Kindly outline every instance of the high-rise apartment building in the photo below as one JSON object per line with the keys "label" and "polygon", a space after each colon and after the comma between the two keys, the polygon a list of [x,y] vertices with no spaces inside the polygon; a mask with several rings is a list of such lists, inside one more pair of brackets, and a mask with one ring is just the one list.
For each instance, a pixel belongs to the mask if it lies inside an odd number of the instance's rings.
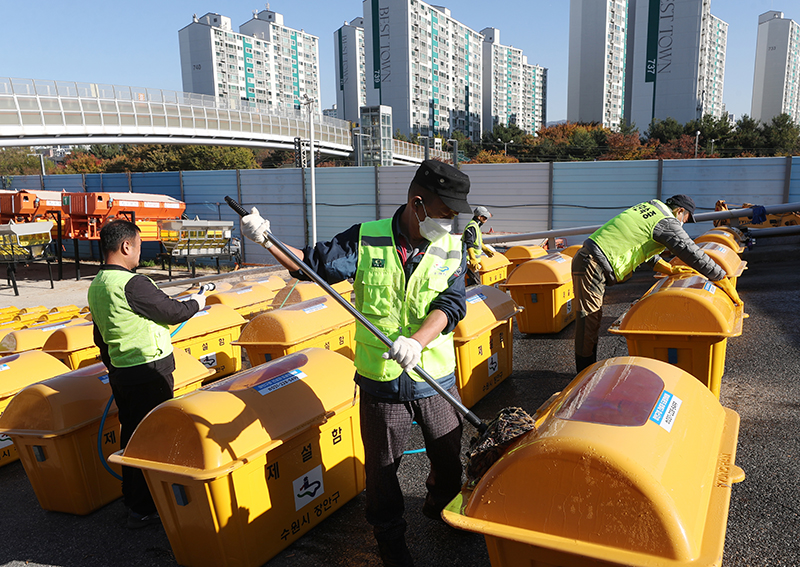
{"label": "high-rise apartment building", "polygon": [[616,130],[624,117],[624,104],[626,81],[628,22],[628,5],[635,0],[570,0],[568,90],[567,120],[571,122],[595,122]]}
{"label": "high-rise apartment building", "polygon": [[299,109],[306,95],[315,101],[315,112],[321,112],[319,76],[319,50],[317,37],[285,26],[282,15],[268,9],[254,14],[252,19],[240,26],[238,34],[232,30],[230,18],[214,13],[208,13],[200,18],[194,17],[193,22],[179,31],[179,37],[183,87],[184,91],[258,104],[274,110]]}
{"label": "high-rise apartment building", "polygon": [[800,25],[790,19],[783,19],[783,12],[769,11],[759,16],[754,79],[751,112],[751,117],[766,123],[770,122],[773,117],[785,113],[790,115],[796,124],[800,124]]}
{"label": "high-rise apartment building", "polygon": [[546,99],[547,69],[536,65],[530,65],[520,49],[500,44],[500,30],[493,28],[485,28],[481,32],[484,38],[483,45],[483,130],[490,130],[496,125],[506,125],[514,124],[531,135],[544,126],[546,122]]}
{"label": "high-rise apartment building", "polygon": [[392,106],[393,126],[404,134],[441,135],[450,136],[456,129],[477,142],[482,132],[482,48],[483,38],[480,34],[452,18],[449,9],[416,0],[363,0],[364,13],[367,80],[367,104]]}
{"label": "high-rise apartment building", "polygon": [[360,108],[366,105],[366,62],[364,28],[364,17],[357,17],[334,32],[334,47],[336,75],[336,94],[338,118],[358,123],[360,119]]}
{"label": "high-rise apartment building", "polygon": [[635,123],[641,131],[645,131],[654,118],[662,120],[670,117],[682,124],[709,114],[719,118],[726,115],[722,101],[724,81],[724,70],[728,24],[710,14],[710,0],[630,0],[628,37],[630,56],[627,73],[625,118],[628,123]]}

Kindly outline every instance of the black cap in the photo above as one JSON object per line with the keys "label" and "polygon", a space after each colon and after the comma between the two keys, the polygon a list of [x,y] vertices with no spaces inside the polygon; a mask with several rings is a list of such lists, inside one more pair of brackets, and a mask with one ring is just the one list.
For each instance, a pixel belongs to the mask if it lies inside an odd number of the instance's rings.
{"label": "black cap", "polygon": [[693,223],[695,222],[694,216],[695,204],[692,198],[683,194],[679,194],[671,197],[666,201],[667,206],[671,208],[678,208],[676,207],[684,208],[689,214],[688,222]]}
{"label": "black cap", "polygon": [[425,160],[419,167],[412,182],[417,184],[429,190],[435,194],[451,209],[459,213],[472,213],[472,209],[467,200],[470,187],[470,181],[468,176],[451,165],[435,160]]}

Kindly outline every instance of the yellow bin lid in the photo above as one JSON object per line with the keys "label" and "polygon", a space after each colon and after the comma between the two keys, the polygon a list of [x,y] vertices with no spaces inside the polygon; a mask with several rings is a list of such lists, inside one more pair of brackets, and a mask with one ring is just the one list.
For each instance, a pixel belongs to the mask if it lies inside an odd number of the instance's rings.
{"label": "yellow bin lid", "polygon": [[504,253],[505,257],[512,262],[521,262],[547,255],[547,251],[543,247],[534,245],[535,246],[529,246],[517,245],[510,248]]}
{"label": "yellow bin lid", "polygon": [[54,357],[40,350],[32,350],[9,355],[0,358],[0,405],[5,400],[13,396],[23,388],[29,385],[71,371],[68,367]]}
{"label": "yellow bin lid", "polygon": [[138,427],[122,455],[110,457],[111,461],[143,469],[164,471],[197,480],[208,480],[224,476],[237,468],[352,407],[352,387],[355,368],[351,360],[341,354],[323,349],[311,348],[299,351],[236,374],[181,397],[161,404],[147,415]]}
{"label": "yellow bin lid", "polygon": [[47,339],[42,348],[43,351],[50,353],[72,353],[86,348],[95,347],[92,322],[87,322],[81,319],[85,324],[70,325],[66,325],[54,331]]}
{"label": "yellow bin lid", "polygon": [[466,294],[466,316],[459,322],[454,331],[454,340],[458,342],[466,342],[472,340],[496,326],[500,322],[506,321],[515,315],[520,309],[508,294],[492,286],[481,285],[468,288]]}
{"label": "yellow bin lid", "polygon": [[554,252],[542,257],[527,261],[517,266],[508,277],[506,282],[500,285],[501,289],[519,286],[540,285],[562,285],[571,281],[571,258],[558,252]]}
{"label": "yellow bin lid", "polygon": [[232,344],[241,346],[256,345],[297,345],[309,339],[354,322],[354,317],[332,298],[326,295],[267,312],[256,316],[243,328],[239,340]]}
{"label": "yellow bin lid", "polygon": [[207,305],[222,304],[230,307],[236,309],[247,307],[272,300],[275,295],[275,291],[271,290],[264,286],[255,283],[246,286],[234,287],[227,291],[212,294],[207,299]]}
{"label": "yellow bin lid", "polygon": [[715,228],[696,238],[695,241],[698,245],[702,243],[711,242],[721,243],[728,246],[733,249],[738,253],[742,252],[744,248],[736,234],[731,231],[719,228]]}
{"label": "yellow bin lid", "polygon": [[[746,267],[747,262],[742,260],[734,249],[724,244],[713,242],[698,243],[698,247],[712,259],[718,265],[725,271],[728,277],[737,277],[741,275]],[[676,257],[670,263],[674,265],[686,265],[683,261]]]}
{"label": "yellow bin lid", "polygon": [[[207,299],[217,293],[221,293],[229,290],[234,286],[227,282],[215,282],[215,290],[206,294]],[[175,298],[180,298],[185,297],[199,292],[200,286],[196,285],[185,291],[180,293],[173,296]]]}
{"label": "yellow bin lid", "polygon": [[575,244],[577,245],[572,245],[561,250],[560,249],[560,253],[571,258],[573,258],[582,247],[582,244]]}
{"label": "yellow bin lid", "polygon": [[170,326],[170,333],[176,332],[171,338],[173,343],[183,340],[208,334],[233,327],[245,324],[245,319],[231,307],[221,304],[207,305],[205,309],[197,313],[184,324],[180,329],[175,332],[179,325]]}
{"label": "yellow bin lid", "polygon": [[496,253],[490,257],[486,255],[481,256],[479,260],[481,265],[480,273],[484,273],[503,268],[503,267],[511,265],[511,261],[505,256],[502,254]]}
{"label": "yellow bin lid", "polygon": [[743,305],[735,306],[729,296],[704,277],[692,275],[679,275],[662,279],[648,290],[630,309],[611,326],[610,332],[617,334],[643,334],[735,337],[742,333]]}
{"label": "yellow bin lid", "polygon": [[[10,434],[27,435],[35,435],[44,438],[60,436],[80,428],[100,418],[112,394],[108,381],[108,373],[104,363],[97,363],[80,369],[65,372],[42,382],[28,386],[20,391],[9,404],[6,410],[0,418],[0,431]],[[109,413],[117,413],[116,405],[112,404]]]}
{"label": "yellow bin lid", "polygon": [[[272,304],[273,308],[277,309],[283,306],[290,305],[311,299],[317,297],[326,296],[327,292],[314,282],[300,281],[294,279],[287,283],[285,287],[277,292]],[[349,281],[346,280],[330,285],[335,291],[349,300],[353,291],[353,286]]]}
{"label": "yellow bin lid", "polygon": [[28,327],[24,329],[12,331],[5,335],[0,342],[0,352],[11,353],[19,352],[43,348],[49,338],[56,332],[63,329],[84,326],[88,326],[91,334],[92,323],[81,318],[71,319],[71,320],[54,323],[47,323]]}
{"label": "yellow bin lid", "polygon": [[560,550],[571,557],[569,565],[583,564],[574,556],[596,559],[590,565],[720,565],[732,483],[743,480],[744,472],[734,464],[740,416],[721,406],[713,394],[691,375],[670,364],[642,357],[620,357],[598,362],[576,377],[547,407],[537,429],[521,437],[482,477],[471,492],[465,491],[445,509],[445,520],[458,527],[552,551],[549,559]]}

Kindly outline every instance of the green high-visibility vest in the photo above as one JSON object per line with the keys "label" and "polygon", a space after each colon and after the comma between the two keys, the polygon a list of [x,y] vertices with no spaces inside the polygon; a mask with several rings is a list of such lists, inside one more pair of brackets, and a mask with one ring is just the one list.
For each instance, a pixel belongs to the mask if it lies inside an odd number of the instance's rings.
{"label": "green high-visibility vest", "polygon": [[482,234],[480,225],[477,220],[473,218],[466,226],[464,230],[464,235],[470,227],[473,227],[475,230],[476,237],[474,242],[471,247],[476,250],[476,256],[479,256],[483,254]]}
{"label": "green high-visibility vest", "polygon": [[88,292],[88,301],[93,320],[108,348],[109,355],[112,365],[118,368],[126,368],[159,360],[169,355],[173,352],[168,326],[157,323],[134,312],[126,300],[125,286],[136,274],[128,271],[103,269],[97,275],[90,285]]}
{"label": "green high-visibility vest", "polygon": [[665,246],[655,241],[652,236],[656,224],[665,218],[673,216],[671,210],[663,203],[657,200],[653,200],[633,206],[610,220],[589,237],[602,249],[614,272],[617,282],[625,280],[640,264],[664,250]]}
{"label": "green high-visibility vest", "polygon": [[[392,218],[362,224],[360,228],[357,269],[354,284],[356,307],[368,320],[393,341],[400,336],[410,337],[418,330],[428,314],[432,301],[448,288],[448,281],[460,268],[462,257],[461,243],[455,236],[448,234],[431,243],[408,282],[398,255],[392,231]],[[403,370],[394,360],[383,360],[382,355],[388,348],[362,325],[357,325],[355,336],[356,343],[355,366],[361,376],[378,381],[390,381],[397,378]],[[422,352],[420,364],[435,380],[455,371],[455,353],[452,333],[438,335]],[[410,374],[415,381],[423,381],[413,370]]]}

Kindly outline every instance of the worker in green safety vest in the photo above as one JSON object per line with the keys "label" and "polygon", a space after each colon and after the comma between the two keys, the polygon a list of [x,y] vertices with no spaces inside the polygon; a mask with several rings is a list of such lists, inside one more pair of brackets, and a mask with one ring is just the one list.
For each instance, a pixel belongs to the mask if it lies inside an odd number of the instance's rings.
{"label": "worker in green safety vest", "polygon": [[[466,313],[465,269],[466,261],[461,240],[451,233],[455,215],[473,211],[467,201],[470,184],[468,176],[450,165],[428,159],[420,165],[408,189],[407,200],[391,218],[357,224],[327,241],[316,243],[301,250],[292,248],[292,252],[329,283],[354,278],[355,304],[358,310],[394,343],[390,349],[359,324],[356,331],[355,380],[360,389],[360,417],[366,475],[366,520],[372,525],[381,559],[386,566],[412,566],[413,560],[405,540],[404,500],[397,475],[413,420],[421,427],[431,468],[426,484],[427,494],[421,511],[429,518],[442,522],[441,511],[460,491],[462,472],[460,456],[462,416],[412,369],[418,364],[457,399],[453,330]],[[265,246],[294,277],[305,279],[294,262],[274,247],[267,236],[270,224],[255,209],[241,221],[242,235]]]}
{"label": "worker in green safety vest", "polygon": [[[203,294],[194,294],[181,301],[170,298],[148,277],[134,272],[140,261],[141,241],[139,228],[129,220],[117,219],[105,224],[100,232],[100,245],[105,262],[89,287],[88,300],[94,326],[94,339],[108,372],[109,383],[117,406],[120,425],[120,446],[124,449],[136,428],[147,413],[161,403],[173,397],[173,373],[176,365],[168,326],[185,322],[206,306]],[[122,466],[123,499],[128,510],[127,527],[134,529],[161,521],[141,469]]]}
{"label": "worker in green safety vest", "polygon": [[[676,195],[663,202],[655,199],[635,205],[608,221],[587,239],[572,261],[572,275],[577,313],[575,336],[575,356],[577,373],[597,361],[597,348],[605,287],[626,280],[641,263],[653,259],[653,270],[668,275],[697,272],[713,282],[730,296],[737,305],[740,301],[737,291],[726,277],[726,272],[698,247],[683,229],[684,222],[694,222],[695,203],[690,196]],[[673,266],[657,256],[667,248],[687,266]]]}
{"label": "worker in green safety vest", "polygon": [[479,206],[474,209],[472,219],[465,228],[462,237],[468,257],[467,285],[479,285],[481,282],[480,276],[481,264],[481,258],[484,254],[489,257],[494,256],[495,252],[492,247],[483,243],[481,228],[493,214],[484,206]]}

